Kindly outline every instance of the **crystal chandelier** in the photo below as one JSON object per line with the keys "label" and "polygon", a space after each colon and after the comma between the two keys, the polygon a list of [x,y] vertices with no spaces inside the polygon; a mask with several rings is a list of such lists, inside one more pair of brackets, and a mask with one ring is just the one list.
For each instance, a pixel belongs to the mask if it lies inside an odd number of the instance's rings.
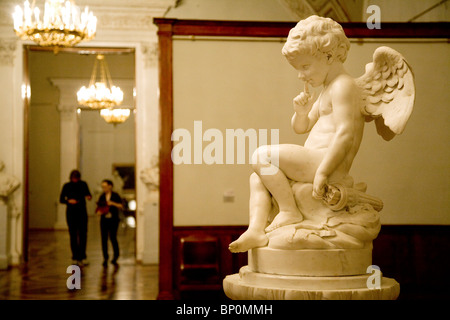
{"label": "crystal chandelier", "polygon": [[54,46],[56,54],[59,47],[68,47],[73,46],[84,40],[90,40],[94,38],[96,31],[97,18],[93,14],[86,6],[82,13],[79,7],[75,5],[73,0],[45,0],[45,5],[42,20],[40,14],[41,12],[39,8],[35,6],[35,0],[31,3],[27,0],[25,0],[23,9],[19,6],[15,6],[15,12],[13,13],[14,29],[17,35],[23,40],[31,40],[42,46]]}
{"label": "crystal chandelier", "polygon": [[122,123],[126,121],[130,115],[130,109],[103,109],[99,111],[101,116],[107,123],[116,124]]}
{"label": "crystal chandelier", "polygon": [[[123,100],[123,92],[118,86],[113,86],[110,74],[105,60],[104,55],[97,55],[94,66],[89,85],[87,88],[83,85],[77,93],[77,99],[80,105],[86,106],[95,109],[110,109],[120,105]],[[100,72],[100,76],[97,82],[97,76],[98,71]]]}

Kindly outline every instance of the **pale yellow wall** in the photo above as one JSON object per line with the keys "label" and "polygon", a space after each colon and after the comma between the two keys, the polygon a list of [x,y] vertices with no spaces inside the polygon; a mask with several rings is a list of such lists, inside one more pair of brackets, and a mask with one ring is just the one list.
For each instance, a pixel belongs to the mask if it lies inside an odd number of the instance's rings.
{"label": "pale yellow wall", "polygon": [[166,18],[189,19],[201,19],[224,20],[246,20],[269,21],[296,21],[296,17],[281,0],[181,0],[176,7],[171,8],[165,16]]}
{"label": "pale yellow wall", "polygon": [[56,203],[60,186],[59,185],[59,153],[58,151],[60,146],[59,131],[60,126],[59,121],[59,114],[54,104],[41,104],[39,105],[33,105],[30,109],[30,125],[29,156],[30,154],[29,169],[29,224],[30,228],[52,228],[56,218]]}
{"label": "pale yellow wall", "polygon": [[381,22],[407,22],[411,19],[419,15],[413,22],[450,21],[450,5],[444,2],[430,10],[428,10],[437,4],[442,1],[428,0],[363,0],[363,7],[362,5],[363,13],[363,18],[366,19],[372,13],[366,13],[366,8],[371,5],[375,5],[380,8],[381,18]]}
{"label": "pale yellow wall", "polygon": [[[31,94],[30,119],[29,176],[30,181],[29,208],[30,228],[53,228],[56,217],[56,204],[58,200],[60,189],[59,152],[60,148],[59,129],[60,116],[57,108],[59,101],[59,90],[50,83],[50,78],[85,78],[87,86],[91,75],[94,59],[93,55],[83,55],[64,53],[55,55],[51,52],[30,52],[29,59]],[[124,55],[107,55],[107,61],[112,78],[134,78],[134,55],[129,53]],[[126,145],[131,147],[131,152],[120,152],[120,154],[131,154],[132,156],[129,160],[134,160],[134,139]],[[129,122],[133,127],[132,133],[134,136],[134,120]]]}
{"label": "pale yellow wall", "polygon": [[[367,125],[364,140],[352,170],[355,181],[365,181],[368,185],[368,192],[383,199],[386,208],[382,211],[382,222],[386,224],[450,224],[448,183],[449,174],[448,162],[449,116],[449,94],[447,89],[449,68],[449,46],[444,43],[393,43],[388,45],[402,52],[413,67],[416,76],[417,94],[415,109],[404,134],[387,143],[378,136],[372,123]],[[209,128],[218,128],[225,134],[225,129],[250,128],[261,129],[280,128],[280,143],[303,143],[306,136],[295,135],[289,126],[292,113],[292,98],[302,89],[295,72],[280,54],[283,42],[202,41],[197,39],[193,41],[174,40],[174,128],[185,128],[193,133],[193,120],[203,120],[203,132]],[[250,165],[175,165],[174,172],[174,225],[242,225],[248,223],[248,179],[251,172]],[[346,65],[352,75],[357,76],[363,73],[365,63],[370,61],[374,49],[382,44],[367,44],[361,45],[353,44]],[[235,203],[223,203],[223,194],[231,190],[235,195]]]}
{"label": "pale yellow wall", "polygon": [[[373,123],[367,124],[362,147],[353,165],[353,175],[368,183],[368,191],[382,198],[386,207],[382,212],[382,222],[392,224],[450,224],[450,191],[448,183],[450,176],[448,161],[450,154],[448,143],[450,136],[449,124],[450,116],[450,95],[448,89],[450,66],[450,46],[446,43],[429,43],[411,44],[392,43],[387,45],[401,52],[413,68],[416,84],[416,101],[412,115],[403,134],[388,142],[383,141],[376,133]],[[382,44],[353,45],[348,57],[348,70],[353,76],[362,73],[364,62],[370,58],[374,49]]]}
{"label": "pale yellow wall", "polygon": [[[248,42],[216,42],[198,41],[192,42],[179,40],[174,42],[174,128],[185,128],[193,132],[193,120],[203,120],[203,130],[210,128],[220,129],[225,135],[225,129],[265,129],[280,128],[280,141],[303,142],[303,138],[295,136],[289,128],[292,98],[298,90],[299,82],[295,74],[284,60],[280,59],[281,43]],[[250,165],[177,165],[174,170],[174,225],[241,225],[247,223],[249,189],[248,180],[251,170]],[[235,193],[235,203],[223,203],[223,193],[231,190]]]}

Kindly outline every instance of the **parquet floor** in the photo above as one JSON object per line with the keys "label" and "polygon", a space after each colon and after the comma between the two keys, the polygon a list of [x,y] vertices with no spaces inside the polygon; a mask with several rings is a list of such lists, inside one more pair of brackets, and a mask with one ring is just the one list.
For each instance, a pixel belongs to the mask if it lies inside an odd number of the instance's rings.
{"label": "parquet floor", "polygon": [[[103,260],[101,250],[100,229],[97,217],[89,217],[87,254],[90,265],[81,268],[81,289],[68,290],[66,284],[67,278],[71,275],[66,273],[67,268],[71,263],[71,257],[68,231],[45,231],[29,230],[29,262],[19,267],[15,267],[5,271],[0,271],[0,300],[9,299],[78,299],[82,300],[89,299],[156,299],[158,291],[158,265],[143,265],[135,263],[135,229],[123,225],[119,227],[118,237],[121,254],[118,268],[110,264],[105,270],[102,265]],[[109,243],[110,257],[113,249]]]}

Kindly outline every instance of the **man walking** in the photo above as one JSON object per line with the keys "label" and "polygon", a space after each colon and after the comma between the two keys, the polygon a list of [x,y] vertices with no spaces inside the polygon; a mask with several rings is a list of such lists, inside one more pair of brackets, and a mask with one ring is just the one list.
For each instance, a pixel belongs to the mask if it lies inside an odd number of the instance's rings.
{"label": "man walking", "polygon": [[86,254],[87,230],[87,218],[86,199],[91,200],[92,197],[86,182],[81,180],[81,173],[77,170],[73,170],[70,174],[70,181],[63,186],[60,197],[60,203],[67,205],[66,216],[70,237],[70,243],[72,254],[72,264],[82,265],[80,266],[88,265]]}

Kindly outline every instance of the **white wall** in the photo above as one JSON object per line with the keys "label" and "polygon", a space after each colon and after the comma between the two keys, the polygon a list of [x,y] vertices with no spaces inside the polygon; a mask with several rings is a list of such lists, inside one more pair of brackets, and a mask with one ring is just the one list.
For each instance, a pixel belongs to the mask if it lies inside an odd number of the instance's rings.
{"label": "white wall", "polygon": [[[412,66],[416,75],[417,97],[414,111],[403,135],[396,137],[392,142],[386,142],[376,134],[373,122],[367,124],[361,149],[355,161],[352,172],[356,182],[363,181],[368,183],[368,192],[383,199],[386,208],[382,211],[382,222],[386,224],[450,224],[450,217],[446,210],[450,204],[448,181],[450,171],[448,165],[449,150],[447,144],[449,137],[448,121],[450,112],[448,107],[449,93],[447,89],[449,69],[449,44],[445,43],[392,43],[386,44],[403,53]],[[295,72],[281,54],[282,42],[203,41],[174,40],[174,128],[185,128],[193,133],[193,120],[203,120],[203,132],[209,128],[218,128],[225,136],[225,129],[266,129],[275,128],[280,129],[280,143],[295,143],[302,144],[306,136],[295,135],[289,126],[292,113],[292,99],[302,88]],[[238,225],[248,223],[248,179],[251,172],[250,165],[175,165],[174,174],[174,225]],[[366,43],[362,45],[353,43],[346,65],[350,74],[357,76],[362,75],[365,63],[371,60],[374,49],[383,43]],[[234,190],[235,203],[223,202],[223,193]]]}

